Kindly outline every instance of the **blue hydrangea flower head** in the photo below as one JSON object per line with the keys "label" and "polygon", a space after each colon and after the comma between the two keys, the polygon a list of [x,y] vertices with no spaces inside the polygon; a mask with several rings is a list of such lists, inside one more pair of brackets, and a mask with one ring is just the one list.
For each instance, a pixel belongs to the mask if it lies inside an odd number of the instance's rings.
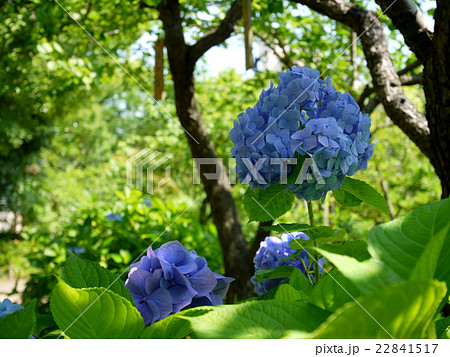
{"label": "blue hydrangea flower head", "polygon": [[15,312],[24,308],[24,307],[18,304],[15,304],[11,302],[12,301],[7,298],[2,301],[4,302],[0,302],[0,318],[2,318],[9,314],[11,314]]}
{"label": "blue hydrangea flower head", "polygon": [[125,285],[129,290],[144,321],[147,326],[170,315],[178,312],[183,309],[196,306],[221,304],[230,284],[234,279],[224,277],[211,271],[205,258],[201,257],[194,251],[190,251],[177,241],[170,241],[154,251],[151,246],[147,249],[147,254],[140,259],[140,261],[131,265],[129,274]]}
{"label": "blue hydrangea flower head", "polygon": [[86,252],[85,248],[81,247],[70,247],[66,249],[76,255],[82,254]]}
{"label": "blue hydrangea flower head", "polygon": [[292,159],[300,157],[299,165],[303,164],[304,159],[308,159],[311,164],[312,174],[303,175],[293,184],[288,187],[297,197],[310,201],[324,198],[328,191],[338,189],[346,178],[361,169],[366,169],[368,161],[373,153],[373,144],[369,143],[371,121],[369,115],[361,113],[360,108],[349,93],[340,94],[331,84],[331,76],[324,80],[319,78],[320,72],[306,68],[295,67],[279,74],[280,84],[275,88],[272,82],[269,90],[263,90],[255,106],[238,115],[230,134],[234,146],[230,154],[236,159],[236,172],[241,183],[249,185],[251,189],[266,188],[272,184],[277,184],[292,171]]}
{"label": "blue hydrangea flower head", "polygon": [[[263,90],[258,101],[255,106],[238,115],[238,121],[234,121],[234,127],[229,134],[234,145],[230,154],[236,159],[236,171],[241,183],[248,183],[252,189],[268,187],[271,183],[279,183],[281,164],[270,164],[270,159],[287,159],[295,157],[295,152],[292,148],[292,141],[291,136],[306,122],[308,114],[326,94],[327,83],[319,78],[319,71],[306,68],[293,67],[292,69],[279,74],[280,84],[275,88],[272,82],[269,89]],[[257,168],[260,175],[259,179],[249,172],[252,167]],[[328,88],[331,93],[334,89]]]}
{"label": "blue hydrangea flower head", "polygon": [[105,218],[111,221],[122,221],[123,219],[123,217],[119,214],[109,213],[111,214],[106,215]]}
{"label": "blue hydrangea flower head", "polygon": [[[306,275],[309,273],[313,277],[313,265],[309,255],[306,249],[302,250],[299,255],[288,259],[293,253],[298,252],[290,247],[289,242],[294,239],[310,240],[308,236],[302,232],[292,232],[288,234],[282,234],[281,238],[269,236],[265,238],[265,240],[261,242],[260,247],[255,256],[253,261],[255,266],[255,275],[251,278],[251,282],[255,285],[255,290],[259,296],[274,288],[287,279],[288,278],[271,279],[261,283],[258,283],[256,277],[256,272],[261,269],[276,268],[283,265],[296,267],[302,271]],[[322,267],[324,263],[324,258],[320,258],[319,263],[320,267],[319,272],[322,273]]]}

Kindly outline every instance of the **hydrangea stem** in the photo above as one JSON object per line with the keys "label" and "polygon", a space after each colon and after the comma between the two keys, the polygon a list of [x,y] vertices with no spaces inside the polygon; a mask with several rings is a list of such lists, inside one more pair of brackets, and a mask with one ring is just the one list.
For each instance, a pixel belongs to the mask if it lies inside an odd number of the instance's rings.
{"label": "hydrangea stem", "polygon": [[[314,268],[314,285],[317,285],[319,280],[319,255],[318,253],[314,248],[313,252]],[[312,202],[307,202],[307,207],[310,225],[310,226],[314,226],[314,218],[312,206]],[[316,243],[314,243],[314,246],[317,247]]]}

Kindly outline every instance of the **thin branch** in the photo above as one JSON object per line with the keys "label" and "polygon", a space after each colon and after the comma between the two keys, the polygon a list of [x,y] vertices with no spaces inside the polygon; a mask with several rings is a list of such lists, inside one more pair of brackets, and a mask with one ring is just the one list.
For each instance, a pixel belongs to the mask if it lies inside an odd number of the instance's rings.
{"label": "thin branch", "polygon": [[384,197],[387,203],[389,209],[389,213],[392,220],[393,220],[397,217],[396,216],[394,212],[394,207],[391,200],[390,199],[388,193],[388,184],[386,180],[381,178],[380,185],[383,192]]}
{"label": "thin branch", "polygon": [[376,127],[372,130],[371,131],[371,135],[372,137],[375,136],[376,133],[381,130],[394,126],[394,125],[390,120],[389,118],[386,119],[389,121],[384,124]]}
{"label": "thin branch", "polygon": [[[283,46],[272,44],[269,39],[256,31],[254,31],[255,36],[259,38],[275,55],[287,68],[291,68],[294,64],[294,63],[291,58],[286,52],[285,48],[281,47]],[[281,49],[282,55],[280,52]]]}
{"label": "thin branch", "polygon": [[189,48],[189,50],[194,61],[196,61],[206,52],[211,48],[225,41],[233,33],[238,22],[242,16],[242,0],[236,0],[232,5],[224,18],[221,22],[216,28],[209,31],[205,33],[203,37],[198,40],[194,45]]}
{"label": "thin branch", "polygon": [[396,73],[400,76],[408,73],[414,69],[418,67],[423,63],[417,59],[416,61],[407,66],[401,70],[400,70]]}

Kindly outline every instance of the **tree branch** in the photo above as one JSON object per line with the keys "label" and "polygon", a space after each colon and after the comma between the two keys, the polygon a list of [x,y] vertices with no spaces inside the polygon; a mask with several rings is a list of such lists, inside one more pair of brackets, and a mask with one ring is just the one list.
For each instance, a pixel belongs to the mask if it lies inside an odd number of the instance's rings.
{"label": "tree branch", "polygon": [[376,94],[362,110],[362,112],[368,114],[369,116],[382,101],[381,97],[377,94]]}
{"label": "tree branch", "polygon": [[[402,86],[409,86],[423,83],[423,73],[421,73],[417,75],[403,75],[399,76],[400,81]],[[364,106],[364,102],[369,96],[375,92],[376,92],[376,90],[373,86],[369,85],[367,85],[364,89],[361,95],[358,100],[358,104],[361,108]]]}
{"label": "tree branch", "polygon": [[391,119],[419,148],[427,157],[432,156],[430,134],[427,121],[424,115],[416,109],[403,92],[400,79],[396,72],[388,50],[387,42],[384,36],[383,27],[376,13],[367,10],[358,5],[347,3],[342,0],[292,0],[307,6],[314,10],[350,27],[359,35],[365,56],[373,81],[373,85],[381,99],[386,112]]}
{"label": "tree branch", "polygon": [[193,46],[189,47],[190,56],[196,61],[206,52],[211,48],[225,41],[234,31],[235,27],[242,16],[242,0],[236,0],[232,5],[228,11],[226,15],[219,25],[214,29],[210,31],[205,33],[203,37],[198,40]]}
{"label": "tree branch", "polygon": [[407,66],[401,70],[396,73],[400,76],[405,74],[408,73],[414,69],[418,67],[423,63],[417,59],[416,61]]}
{"label": "tree branch", "polygon": [[[290,56],[286,53],[285,48],[279,45],[276,45],[270,42],[270,40],[263,35],[259,33],[256,31],[254,31],[255,36],[259,38],[275,55],[287,68],[291,68],[294,64]],[[281,51],[282,53],[279,52]]]}
{"label": "tree branch", "polygon": [[387,8],[386,14],[392,21],[394,25],[402,34],[406,43],[416,55],[423,63],[429,53],[433,31],[432,29],[428,28],[425,17],[415,4],[410,0],[396,0],[394,4],[392,0],[376,0],[376,2],[384,12]]}

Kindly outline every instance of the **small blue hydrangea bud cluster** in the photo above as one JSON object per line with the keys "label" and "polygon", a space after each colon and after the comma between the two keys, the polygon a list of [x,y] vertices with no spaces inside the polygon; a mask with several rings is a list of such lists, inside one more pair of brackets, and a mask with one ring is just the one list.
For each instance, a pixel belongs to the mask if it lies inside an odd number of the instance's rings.
{"label": "small blue hydrangea bud cluster", "polygon": [[[275,88],[272,82],[269,90],[263,90],[255,106],[238,115],[230,134],[234,146],[230,153],[236,160],[236,172],[241,183],[248,183],[252,189],[265,188],[273,184],[279,184],[282,173],[282,164],[272,163],[270,159],[290,160],[298,154],[306,158],[312,158],[319,174],[311,175],[288,187],[298,197],[310,201],[324,198],[327,192],[341,187],[346,175],[351,176],[358,170],[367,168],[367,162],[373,154],[373,144],[369,144],[371,119],[367,114],[362,114],[358,105],[349,93],[340,94],[332,85],[330,76],[325,81],[319,78],[319,71],[306,68],[295,67],[279,74],[280,84]],[[287,165],[286,175],[292,171],[292,165]]]}
{"label": "small blue hydrangea bud cluster", "polygon": [[119,214],[111,213],[107,215],[106,214],[105,218],[111,221],[122,221],[123,219],[123,217]]}
{"label": "small blue hydrangea bud cluster", "polygon": [[0,318],[2,318],[9,314],[11,314],[15,312],[24,308],[24,307],[18,304],[15,304],[11,302],[12,301],[6,298],[2,301],[4,302],[0,302]]}
{"label": "small blue hydrangea bud cluster", "polygon": [[139,262],[131,265],[127,281],[125,283],[131,294],[138,310],[141,314],[147,326],[178,312],[184,308],[209,305],[219,305],[223,303],[223,299],[228,291],[229,285],[234,279],[212,272],[208,266],[205,258],[198,256],[194,250],[190,251],[177,241],[170,241],[154,251],[150,246],[147,251],[147,255],[141,258]]}
{"label": "small blue hydrangea bud cluster", "polygon": [[[264,241],[261,242],[260,247],[255,256],[253,261],[255,266],[255,275],[251,278],[251,282],[255,285],[255,290],[258,295],[261,295],[274,288],[287,279],[288,278],[271,279],[258,284],[256,274],[258,270],[263,269],[276,268],[283,265],[296,267],[302,271],[306,275],[305,267],[311,271],[314,268],[310,257],[306,249],[302,250],[299,255],[290,259],[286,259],[297,251],[290,247],[289,242],[294,239],[298,239],[309,240],[309,238],[304,232],[292,232],[288,234],[282,234],[280,238],[270,236],[266,237]],[[322,267],[325,262],[323,257],[319,259],[319,273],[322,273]],[[311,279],[314,273],[310,272]]]}

